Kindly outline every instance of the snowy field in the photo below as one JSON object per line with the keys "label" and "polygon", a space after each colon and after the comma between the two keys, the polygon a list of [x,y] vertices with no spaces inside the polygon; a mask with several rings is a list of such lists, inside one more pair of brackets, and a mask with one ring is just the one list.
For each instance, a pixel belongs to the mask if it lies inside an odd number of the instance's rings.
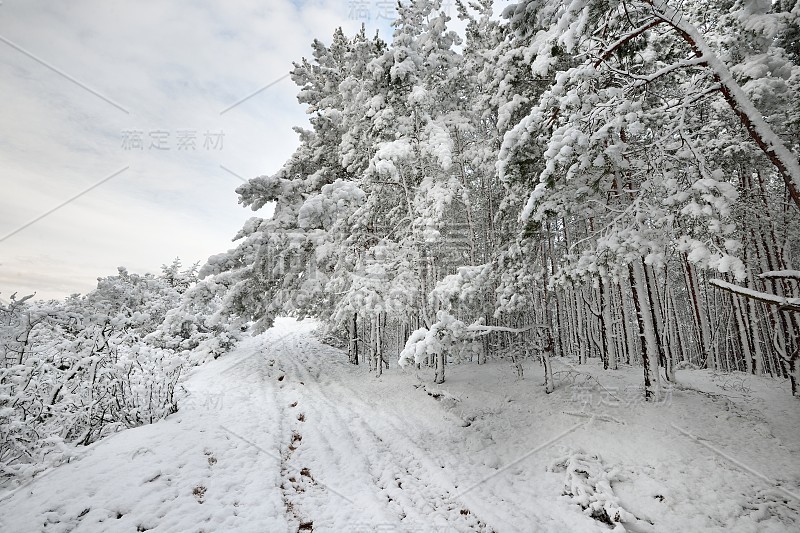
{"label": "snowy field", "polygon": [[609,532],[608,516],[621,520],[614,531],[645,532],[711,531],[764,533],[800,530],[800,410],[782,382],[743,374],[726,375],[696,370],[677,371],[679,385],[651,406],[640,401],[641,368],[626,367],[616,372],[602,372],[595,361],[579,369],[562,360],[555,360],[556,392],[544,395],[540,367],[529,361],[522,380],[508,363],[449,366],[445,384],[432,386],[430,370],[404,372],[394,366],[379,379],[347,364],[346,355],[319,342],[313,334],[314,323],[281,320],[267,334],[245,340],[231,353],[194,371],[183,384],[181,411],[158,423],[122,432],[89,447],[73,461],[38,477],[31,483],[0,496],[0,532],[273,532],[294,531],[363,532]]}

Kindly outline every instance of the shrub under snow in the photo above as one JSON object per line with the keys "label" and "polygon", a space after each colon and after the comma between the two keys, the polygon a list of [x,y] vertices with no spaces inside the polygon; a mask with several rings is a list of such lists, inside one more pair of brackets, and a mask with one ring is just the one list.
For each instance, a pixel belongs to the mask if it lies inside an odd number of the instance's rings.
{"label": "shrub under snow", "polygon": [[87,445],[119,430],[154,422],[178,410],[173,391],[185,366],[192,363],[189,350],[200,350],[199,360],[214,356],[230,348],[236,339],[225,331],[204,326],[204,313],[199,308],[186,327],[185,337],[161,326],[183,299],[182,294],[192,282],[194,269],[179,273],[175,264],[160,277],[131,274],[121,267],[118,275],[99,279],[97,288],[85,296],[72,296],[63,301],[34,302],[28,297],[18,299],[13,295],[8,305],[0,304],[0,484],[12,480],[20,481],[70,458],[78,445]]}

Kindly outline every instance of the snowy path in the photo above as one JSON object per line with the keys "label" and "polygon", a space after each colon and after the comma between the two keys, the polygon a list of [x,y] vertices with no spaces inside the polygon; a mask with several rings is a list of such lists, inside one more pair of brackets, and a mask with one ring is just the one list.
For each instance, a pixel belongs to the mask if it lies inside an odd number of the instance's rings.
{"label": "snowy path", "polygon": [[[678,390],[672,405],[594,405],[605,415],[597,421],[570,414],[582,410],[575,388],[563,387],[546,397],[536,376],[520,382],[504,364],[451,367],[447,383],[439,388],[395,368],[379,380],[346,363],[342,353],[323,345],[310,333],[313,323],[281,322],[263,336],[248,339],[230,354],[194,371],[185,384],[187,394],[180,412],[157,424],[119,433],[86,449],[79,458],[0,498],[0,532],[229,532],[327,531],[332,532],[597,532],[610,530],[565,494],[565,467],[553,467],[559,458],[576,457],[590,474],[572,473],[575,483],[588,482],[585,498],[631,514],[620,531],[793,531],[797,523],[800,504],[769,485],[776,478],[791,493],[800,487],[798,418],[795,404],[778,405],[750,391],[746,404],[722,395],[702,373],[686,375],[701,392]],[[609,390],[593,392],[592,402],[636,382],[638,369],[597,375]],[[762,474],[763,480],[702,447],[708,442]],[[674,428],[709,437],[714,441],[694,441]],[[763,403],[782,416],[773,420],[758,409]],[[605,480],[614,493],[603,493]]]}
{"label": "snowy path", "polygon": [[407,436],[402,420],[387,412],[380,412],[358,397],[356,391],[341,384],[344,373],[352,373],[352,368],[343,367],[340,354],[321,345],[301,332],[289,332],[269,348],[265,358],[250,358],[234,370],[243,379],[249,375],[259,375],[264,389],[272,392],[285,424],[281,458],[282,492],[291,530],[309,528],[324,531],[491,531],[466,505],[450,495],[457,490],[441,473],[442,467],[429,457],[429,450],[423,449]]}

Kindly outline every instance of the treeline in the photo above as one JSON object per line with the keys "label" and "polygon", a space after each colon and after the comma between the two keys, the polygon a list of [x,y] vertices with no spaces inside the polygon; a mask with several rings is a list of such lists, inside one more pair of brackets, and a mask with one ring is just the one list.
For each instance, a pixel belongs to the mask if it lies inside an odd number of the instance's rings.
{"label": "treeline", "polygon": [[467,24],[465,41],[451,30],[438,0],[400,1],[391,43],[359,32],[351,38],[336,30],[329,46],[315,40],[312,57],[296,63],[291,73],[310,118],[310,129],[296,128],[302,144],[275,175],[255,177],[237,190],[242,204],[256,210],[274,201],[272,218],[252,218],[237,235],[238,247],[208,260],[200,286],[221,295],[225,313],[264,329],[280,314],[317,317],[348,346],[352,363],[366,363],[379,374],[392,360],[436,367],[436,381],[443,381],[447,362],[497,357],[541,357],[548,391],[553,389],[549,357],[600,358],[607,369],[626,364],[643,366],[645,397],[654,398],[679,365],[789,376],[795,393],[799,354],[798,277],[791,265],[800,250],[800,169],[797,158],[800,129],[799,4],[794,2],[617,0],[524,1],[507,8],[498,20],[490,0],[457,1],[458,17]]}

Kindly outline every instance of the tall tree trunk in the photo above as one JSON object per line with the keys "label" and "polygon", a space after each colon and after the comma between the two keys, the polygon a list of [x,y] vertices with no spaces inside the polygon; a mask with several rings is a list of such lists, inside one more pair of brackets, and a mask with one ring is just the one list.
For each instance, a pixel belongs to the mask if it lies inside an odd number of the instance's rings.
{"label": "tall tree trunk", "polygon": [[666,344],[664,341],[664,334],[663,315],[654,269],[648,265],[642,263],[643,272],[650,302],[650,316],[653,326],[653,331],[659,358],[658,359],[660,367],[666,367],[666,360],[668,356]]}
{"label": "tall tree trunk", "polygon": [[382,338],[381,317],[381,313],[378,313],[375,320],[375,344],[376,348],[375,355],[375,364],[376,376],[379,377],[382,375],[383,367],[383,353]]}
{"label": "tall tree trunk", "polygon": [[576,293],[575,298],[578,340],[579,346],[579,364],[586,364],[588,356],[587,351],[587,339],[589,335],[584,325],[584,313],[585,305],[582,296],[579,300]]}
{"label": "tall tree trunk", "polygon": [[446,355],[444,349],[441,352],[435,355],[435,370],[434,383],[439,384],[444,383],[445,379],[445,371]]}
{"label": "tall tree trunk", "polygon": [[744,364],[746,372],[750,374],[754,374],[753,357],[751,349],[751,343],[745,321],[745,316],[743,310],[743,303],[738,296],[731,294],[730,296],[732,301],[741,352],[744,359]]}
{"label": "tall tree trunk", "polygon": [[695,270],[684,252],[683,257],[687,289],[689,293],[699,341],[700,353],[704,359],[703,363],[705,367],[715,369],[717,368],[717,353],[714,345],[711,339],[711,332],[707,317],[701,306],[698,282]]}
{"label": "tall tree trunk", "polygon": [[551,363],[551,357],[553,349],[553,342],[551,333],[550,333],[549,329],[544,332],[545,338],[543,345],[542,360],[544,369],[545,381],[545,391],[548,395],[554,391],[554,382]]}
{"label": "tall tree trunk", "polygon": [[350,322],[350,341],[349,360],[351,364],[359,365],[358,342],[357,313],[354,313]]}
{"label": "tall tree trunk", "polygon": [[649,315],[647,308],[648,304],[642,276],[637,270],[641,268],[637,261],[628,265],[629,275],[629,280],[637,318],[637,322],[641,347],[641,353],[644,377],[645,401],[656,401],[658,393],[656,378],[653,373],[651,366],[657,359],[657,353],[652,346],[652,342],[648,342],[648,333],[645,325]]}
{"label": "tall tree trunk", "polygon": [[603,363],[603,367],[606,371],[610,366],[610,345],[611,341],[606,318],[607,316],[608,303],[604,288],[605,283],[601,277],[598,285],[599,301],[600,308],[597,317],[599,321],[600,337],[601,337],[602,345],[600,348],[601,356]]}
{"label": "tall tree trunk", "polygon": [[554,344],[551,331],[552,323],[552,319],[549,302],[550,298],[549,292],[547,287],[547,283],[545,280],[544,289],[544,297],[545,309],[544,313],[546,322],[546,326],[543,334],[544,338],[542,344],[542,352],[541,356],[545,377],[545,391],[548,395],[554,391],[554,382],[552,373],[551,360]]}
{"label": "tall tree trunk", "polygon": [[602,314],[605,331],[604,333],[607,367],[614,370],[618,369],[614,330],[613,328],[612,309],[614,302],[611,284],[611,280],[604,277],[601,281],[601,286],[605,284],[605,290],[602,294],[606,295],[602,303]]}

